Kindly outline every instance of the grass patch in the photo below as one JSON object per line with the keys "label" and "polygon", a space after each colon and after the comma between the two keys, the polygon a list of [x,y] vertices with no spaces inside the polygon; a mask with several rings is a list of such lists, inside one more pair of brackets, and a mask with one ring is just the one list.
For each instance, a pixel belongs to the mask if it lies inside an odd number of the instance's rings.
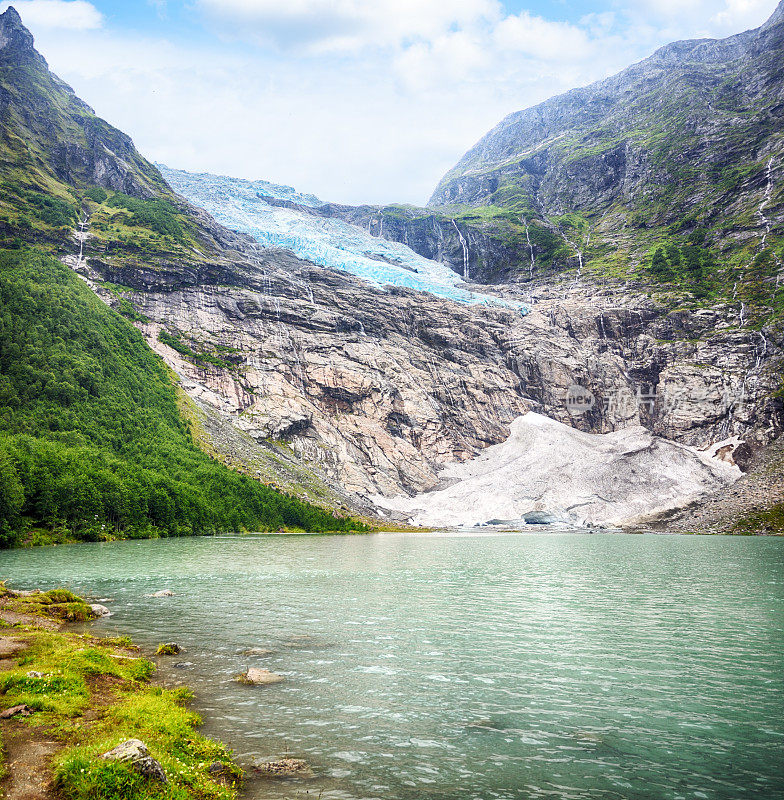
{"label": "grass patch", "polygon": [[767,510],[750,515],[737,521],[733,527],[733,531],[737,533],[763,533],[780,535],[784,535],[784,503],[779,503]]}
{"label": "grass patch", "polygon": [[[237,795],[236,786],[239,782],[239,774],[231,759],[231,753],[222,745],[199,735],[195,730],[201,723],[200,717],[185,706],[192,696],[187,689],[167,690],[156,687],[147,687],[131,693],[120,693],[120,702],[108,709],[103,719],[90,730],[91,741],[71,748],[58,759],[55,768],[55,784],[66,796],[75,800],[143,800],[150,798],[173,800],[196,798],[203,800],[233,800]],[[164,784],[146,779],[125,765],[103,760],[99,756],[123,741],[134,738],[144,741],[153,757],[161,763],[170,783]],[[210,767],[216,772],[235,777],[225,782],[209,771]]]}
{"label": "grass patch", "polygon": [[[56,632],[34,628],[17,628],[13,634],[28,641],[16,667],[0,675],[0,693],[4,707],[26,704],[35,712],[25,723],[33,727],[45,725],[49,734],[65,745],[52,766],[56,789],[69,800],[235,800],[241,775],[226,747],[197,733],[200,717],[186,706],[193,695],[186,689],[169,690],[149,684],[155,666],[149,661],[132,655],[132,643],[125,637],[104,640],[67,631]],[[126,739],[141,739],[164,768],[169,783],[163,784],[139,775],[129,765],[103,760],[99,756]],[[83,600],[62,589],[22,598],[0,586],[4,601],[24,602],[41,615],[67,598],[71,603],[86,605]]]}

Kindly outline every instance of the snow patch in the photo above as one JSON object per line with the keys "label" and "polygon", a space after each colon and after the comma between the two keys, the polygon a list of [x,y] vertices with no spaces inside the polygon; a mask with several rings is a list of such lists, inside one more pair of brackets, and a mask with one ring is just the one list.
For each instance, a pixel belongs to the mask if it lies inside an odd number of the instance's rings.
{"label": "snow patch", "polygon": [[370,497],[377,506],[407,514],[414,524],[430,527],[463,527],[503,522],[507,524],[552,524],[569,527],[616,527],[642,523],[696,501],[706,493],[732,483],[742,475],[739,468],[713,455],[726,443],[720,443],[705,452],[654,436],[641,426],[606,434],[585,433],[531,411],[512,422],[510,437],[504,442],[488,448],[470,462],[449,465],[440,475],[442,488],[412,497]]}

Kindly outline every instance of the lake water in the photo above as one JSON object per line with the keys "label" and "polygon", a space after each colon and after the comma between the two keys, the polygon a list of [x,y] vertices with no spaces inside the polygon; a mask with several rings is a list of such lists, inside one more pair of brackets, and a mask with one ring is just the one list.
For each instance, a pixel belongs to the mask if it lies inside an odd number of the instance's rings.
{"label": "lake water", "polygon": [[[17,588],[63,586],[98,597],[109,597],[114,616],[95,625],[100,630],[130,634],[144,647],[175,640],[188,650],[162,667],[166,677],[193,685],[208,733],[227,741],[245,761],[289,754],[307,759],[316,772],[311,781],[252,782],[250,797],[382,798],[386,800],[449,800],[613,798],[784,798],[784,539],[552,533],[503,535],[252,536],[113,543],[0,552],[0,576]],[[249,666],[266,667],[285,676],[284,684],[254,688],[234,684],[231,677]],[[167,587],[176,596],[157,600],[144,596]],[[268,656],[242,656],[247,647],[271,650]]]}

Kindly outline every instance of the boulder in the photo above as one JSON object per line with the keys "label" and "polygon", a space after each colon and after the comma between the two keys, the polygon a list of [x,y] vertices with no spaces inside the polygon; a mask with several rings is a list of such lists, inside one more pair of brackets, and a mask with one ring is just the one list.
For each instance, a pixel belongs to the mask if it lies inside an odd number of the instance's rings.
{"label": "boulder", "polygon": [[101,755],[101,759],[112,760],[127,764],[137,772],[145,777],[164,783],[168,782],[166,775],[161,764],[152,757],[146,745],[138,739],[130,739],[122,742],[111,750]]}
{"label": "boulder", "polygon": [[3,710],[0,714],[0,719],[9,719],[16,716],[27,717],[33,714],[33,710],[27,704],[22,704]]}
{"label": "boulder", "polygon": [[238,676],[237,680],[241,683],[248,685],[269,685],[282,682],[284,678],[266,669],[249,668],[246,672]]}
{"label": "boulder", "polygon": [[171,597],[175,595],[170,589],[163,589],[165,590],[160,590],[148,596],[149,597],[156,598]]}
{"label": "boulder", "polygon": [[159,645],[156,650],[156,655],[176,655],[182,652],[182,648],[177,644],[173,642],[168,643],[164,643]]}
{"label": "boulder", "polygon": [[112,615],[112,612],[105,606],[98,603],[94,603],[90,604],[90,608],[93,613],[96,617],[107,617]]}
{"label": "boulder", "polygon": [[283,777],[294,776],[305,777],[313,774],[308,764],[304,760],[291,758],[285,758],[283,759],[262,763],[254,766],[254,770],[259,773],[264,775],[276,777]]}

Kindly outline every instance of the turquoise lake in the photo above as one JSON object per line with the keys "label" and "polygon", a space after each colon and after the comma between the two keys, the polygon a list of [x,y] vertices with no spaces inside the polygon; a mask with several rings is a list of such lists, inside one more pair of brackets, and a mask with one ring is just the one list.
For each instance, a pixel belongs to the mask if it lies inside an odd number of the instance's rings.
{"label": "turquoise lake", "polygon": [[[245,763],[288,755],[307,759],[315,777],[296,781],[250,781],[248,797],[412,800],[742,798],[784,798],[784,539],[558,533],[498,535],[446,533],[414,535],[222,537],[85,545],[0,552],[0,576],[16,588],[65,586],[106,601],[114,615],[93,625],[99,631],[129,634],[145,649],[174,640],[188,652],[159,662],[165,679],[191,684],[208,733],[229,743]],[[252,688],[236,684],[232,677],[249,666],[265,667],[286,677],[280,685]],[[145,596],[166,587],[176,596],[157,599]],[[242,655],[250,647],[271,651],[263,656]]]}

